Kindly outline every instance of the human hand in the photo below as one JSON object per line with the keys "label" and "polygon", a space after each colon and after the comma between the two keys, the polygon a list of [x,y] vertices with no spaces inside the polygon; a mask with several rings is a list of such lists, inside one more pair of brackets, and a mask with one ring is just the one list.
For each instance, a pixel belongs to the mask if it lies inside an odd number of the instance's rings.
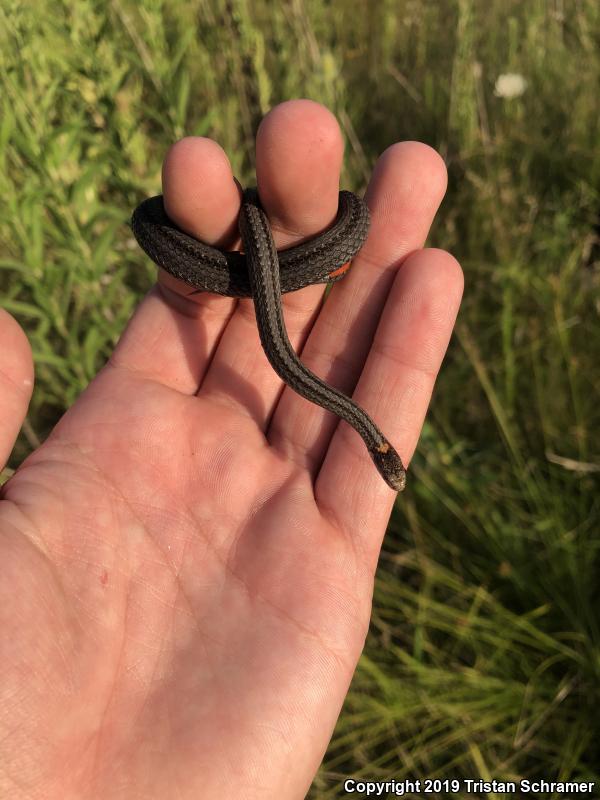
{"label": "human hand", "polygon": [[[190,293],[190,287],[161,272],[158,283],[140,304],[109,361],[48,437],[0,490],[0,628],[0,795],[15,798],[131,800],[135,798],[304,798],[324,753],[364,643],[370,615],[374,571],[395,495],[383,482],[358,435],[346,424],[282,386],[261,349],[251,301]],[[370,235],[345,279],[335,286],[321,309],[323,286],[311,286],[283,298],[288,334],[304,363],[329,383],[352,395],[389,437],[407,465],[414,450],[462,295],[462,273],[454,258],[440,250],[420,250],[447,184],[442,158],[425,145],[407,141],[388,148],[376,164],[366,197],[372,216]],[[256,167],[259,191],[279,248],[291,246],[331,225],[336,213],[343,146],[337,122],[323,106],[297,99],[277,106],[262,122],[257,137]],[[207,138],[186,138],[169,150],[162,175],[166,211],[188,234],[219,247],[238,248],[239,195],[225,153]],[[25,335],[5,312],[0,317],[0,340],[9,345],[0,357],[0,455],[5,463],[27,408],[33,367]]]}

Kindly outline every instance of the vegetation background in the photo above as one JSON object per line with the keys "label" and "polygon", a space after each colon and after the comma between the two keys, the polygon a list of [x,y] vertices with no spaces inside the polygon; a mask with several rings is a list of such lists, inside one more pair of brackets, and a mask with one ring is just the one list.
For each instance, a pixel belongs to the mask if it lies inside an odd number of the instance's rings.
{"label": "vegetation background", "polygon": [[25,325],[35,354],[37,383],[29,415],[9,466],[14,469],[44,437],[105,361],[136,304],[154,280],[155,270],[136,245],[126,222],[140,199],[160,191],[160,165],[168,145],[184,135],[208,135],[223,145],[242,184],[252,180],[254,135],[259,121],[274,104],[293,97],[309,97],[327,105],[337,116],[348,144],[342,186],[362,191],[378,155],[395,140],[418,139],[440,150],[449,167],[449,190],[429,242],[455,253],[467,274],[464,303],[411,471],[410,485],[397,504],[381,557],[368,642],[327,756],[309,796],[323,800],[342,796],[344,776],[383,778],[581,779],[600,781],[600,226],[600,4],[595,0],[342,0],[40,0],[0,0],[0,302]]}

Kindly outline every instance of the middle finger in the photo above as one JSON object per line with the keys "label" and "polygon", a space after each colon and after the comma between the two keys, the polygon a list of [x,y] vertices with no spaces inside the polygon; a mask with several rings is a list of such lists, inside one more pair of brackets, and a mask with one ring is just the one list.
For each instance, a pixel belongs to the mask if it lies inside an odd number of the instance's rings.
{"label": "middle finger", "polygon": [[[267,214],[277,248],[282,249],[312,238],[330,226],[337,214],[340,170],[343,154],[343,139],[336,119],[324,106],[309,100],[292,100],[280,104],[265,117],[258,129],[256,145],[256,169],[258,189],[262,206]],[[266,429],[272,411],[284,385],[269,363],[261,345],[252,299],[245,298],[240,301],[222,336],[212,362],[199,391],[199,395],[232,406],[253,418],[261,429]],[[308,335],[319,309],[324,291],[324,285],[315,285],[284,295],[282,301],[286,328],[293,347],[298,351]]]}

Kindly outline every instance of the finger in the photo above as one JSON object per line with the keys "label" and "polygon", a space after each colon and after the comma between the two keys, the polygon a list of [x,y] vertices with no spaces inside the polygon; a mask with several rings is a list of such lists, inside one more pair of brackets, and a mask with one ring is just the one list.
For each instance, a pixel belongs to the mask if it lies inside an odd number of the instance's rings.
{"label": "finger", "polygon": [[33,388],[34,372],[31,348],[26,335],[18,323],[8,312],[0,308],[0,340],[2,344],[0,351],[0,471],[6,464],[26,415]]}
{"label": "finger", "polygon": [[[281,103],[264,118],[257,133],[256,156],[257,183],[261,202],[268,216],[276,245],[280,249],[313,237],[331,225],[337,214],[340,170],[343,153],[343,142],[336,118],[323,105],[307,100],[295,100]],[[251,415],[261,428],[265,427],[282,388],[282,383],[269,364],[261,346],[252,299],[241,299],[223,336],[201,389],[202,397],[214,397]],[[321,303],[324,288],[321,284],[284,295],[282,301],[286,326],[292,345],[297,349],[301,348]]]}
{"label": "finger", "polygon": [[[157,286],[153,288],[139,306],[123,334],[109,362],[111,366],[128,370],[170,386],[188,394],[194,394],[202,380],[219,338],[234,310],[236,300],[209,293],[190,294],[194,289],[161,269]],[[237,224],[241,198],[239,189],[235,183],[227,156],[217,143],[203,137],[187,137],[174,144],[166,155],[163,166],[163,192],[165,209],[169,217],[188,234],[208,244],[225,249],[236,249],[239,244]]]}
{"label": "finger", "polygon": [[[447,180],[445,164],[432,148],[417,142],[402,142],[389,147],[377,161],[365,198],[371,212],[371,226],[368,239],[355,259],[349,272],[342,281],[334,285],[302,352],[302,362],[326,382],[351,396],[366,359],[377,323],[390,291],[395,275],[407,254],[423,246],[433,219],[445,192]],[[301,465],[306,467],[316,476],[339,421],[337,417],[286,388],[273,417],[267,436],[271,444]]]}
{"label": "finger", "polygon": [[[449,341],[459,307],[463,289],[463,273],[457,261],[445,251],[434,249],[416,251],[406,259],[400,271],[396,275],[367,359],[354,394],[355,401],[369,412],[399,452],[405,466],[409,463],[417,443],[438,372]],[[376,558],[396,494],[388,488],[377,472],[360,437],[345,423],[341,421],[335,432],[315,485],[315,494],[321,509],[346,530],[352,530],[362,536],[366,552]]]}

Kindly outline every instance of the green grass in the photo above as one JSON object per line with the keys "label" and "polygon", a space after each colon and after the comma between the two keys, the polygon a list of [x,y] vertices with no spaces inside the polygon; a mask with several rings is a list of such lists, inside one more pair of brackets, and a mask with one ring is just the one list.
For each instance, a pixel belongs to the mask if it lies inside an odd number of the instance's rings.
{"label": "green grass", "polygon": [[[362,190],[377,156],[394,141],[417,138],[440,150],[449,167],[449,190],[429,242],[451,250],[463,264],[466,280],[464,303],[411,471],[409,487],[396,506],[380,563],[369,639],[335,735],[310,797],[326,800],[342,796],[343,776],[579,779],[600,781],[600,436],[600,248],[597,241],[600,206],[600,5],[594,0],[489,0],[338,2],[286,0],[280,4],[242,0],[75,0],[71,3],[0,0],[0,302],[24,324],[34,349],[37,384],[30,412],[9,466],[15,468],[46,434],[106,360],[135,305],[154,280],[154,269],[136,246],[126,224],[131,210],[143,197],[160,190],[161,159],[170,143],[185,134],[210,135],[224,147],[242,184],[253,179],[254,133],[263,115],[280,100],[302,96],[321,101],[337,115],[348,144],[342,186]],[[506,99],[493,93],[499,74],[523,74],[528,86],[520,97]]]}

